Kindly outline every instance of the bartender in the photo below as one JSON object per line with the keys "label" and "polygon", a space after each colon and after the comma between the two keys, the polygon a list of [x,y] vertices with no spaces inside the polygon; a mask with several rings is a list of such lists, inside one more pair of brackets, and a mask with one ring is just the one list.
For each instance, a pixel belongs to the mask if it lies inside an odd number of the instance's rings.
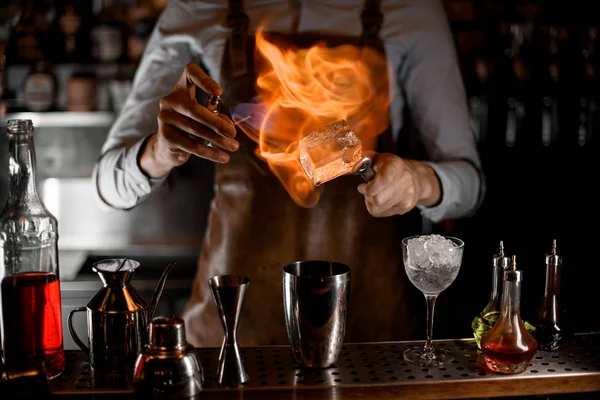
{"label": "bartender", "polygon": [[[218,2],[186,0],[171,0],[157,23],[135,77],[129,97],[107,137],[94,173],[98,196],[109,207],[126,210],[137,206],[162,185],[173,170],[197,157],[215,162],[215,191],[191,297],[183,313],[189,340],[195,346],[220,346],[223,332],[207,282],[214,275],[231,274],[250,277],[251,282],[239,327],[241,346],[287,344],[281,284],[282,267],[297,260],[330,260],[350,265],[352,282],[346,342],[361,342],[411,339],[415,324],[406,294],[407,282],[402,263],[401,236],[421,233],[419,224],[409,227],[406,215],[415,214],[434,223],[464,217],[474,213],[482,201],[484,182],[467,112],[466,99],[453,43],[442,4],[437,0],[342,1],[234,0]],[[317,40],[332,46],[343,44],[367,46],[386,58],[389,74],[389,106],[384,114],[390,128],[381,134],[374,160],[375,179],[363,184],[357,177],[345,176],[325,183],[317,203],[307,208],[296,203],[281,183],[253,150],[257,145],[236,127],[227,113],[215,114],[198,101],[202,94],[222,96],[229,107],[250,101],[257,94],[253,57],[254,36],[259,29],[277,33],[279,38],[300,46],[309,46]],[[407,108],[427,158],[399,156],[396,145],[402,138]]]}

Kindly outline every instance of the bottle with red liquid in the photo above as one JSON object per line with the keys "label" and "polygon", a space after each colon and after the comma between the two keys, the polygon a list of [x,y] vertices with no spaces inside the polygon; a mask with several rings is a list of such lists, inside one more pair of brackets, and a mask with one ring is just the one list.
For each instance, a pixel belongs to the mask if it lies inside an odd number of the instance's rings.
{"label": "bottle with red liquid", "polygon": [[2,326],[2,346],[6,368],[19,368],[25,365],[42,365],[48,378],[58,377],[65,369],[63,341],[57,240],[58,242],[57,220],[45,207],[37,192],[35,154],[33,138],[34,128],[31,120],[9,120],[7,126],[9,157],[9,191],[7,203],[0,217],[0,263]]}
{"label": "bottle with red liquid", "polygon": [[546,256],[546,279],[544,296],[537,315],[536,329],[534,335],[539,345],[540,350],[549,351],[556,351],[564,344],[570,341],[573,336],[573,332],[568,314],[566,313],[561,301],[561,292],[560,288],[561,284],[562,256],[557,254],[557,247],[556,240],[554,240],[551,253]]}
{"label": "bottle with red liquid", "polygon": [[481,339],[481,347],[487,367],[495,372],[507,374],[517,374],[526,370],[537,349],[537,343],[535,339],[527,330],[520,316],[520,300],[522,276],[522,271],[516,269],[516,256],[512,255],[511,267],[505,272],[502,300],[501,315],[496,323]]}

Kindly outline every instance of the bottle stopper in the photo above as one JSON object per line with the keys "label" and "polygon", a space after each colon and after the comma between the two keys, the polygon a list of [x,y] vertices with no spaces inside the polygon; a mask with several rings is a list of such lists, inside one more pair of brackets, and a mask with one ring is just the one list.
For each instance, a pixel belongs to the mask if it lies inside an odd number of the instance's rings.
{"label": "bottle stopper", "polygon": [[562,263],[562,257],[557,254],[557,242],[555,238],[553,241],[551,253],[546,255],[546,264],[549,265],[561,265]]}
{"label": "bottle stopper", "polygon": [[504,246],[503,241],[500,241],[499,248],[499,253],[493,257],[493,264],[495,267],[499,267],[505,270],[507,270],[510,265],[511,261],[510,257],[506,256],[504,252]]}

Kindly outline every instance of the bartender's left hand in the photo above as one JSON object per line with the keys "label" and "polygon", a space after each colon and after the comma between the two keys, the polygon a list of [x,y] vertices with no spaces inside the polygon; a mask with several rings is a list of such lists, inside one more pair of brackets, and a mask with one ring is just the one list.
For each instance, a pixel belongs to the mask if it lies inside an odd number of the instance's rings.
{"label": "bartender's left hand", "polygon": [[375,217],[386,217],[398,214],[402,215],[410,211],[418,204],[426,206],[433,206],[439,202],[441,194],[440,183],[433,169],[428,165],[419,161],[403,159],[396,155],[382,152],[375,157],[373,167],[376,173],[374,178],[368,183],[359,184],[358,191],[365,196],[365,203],[369,213]]}

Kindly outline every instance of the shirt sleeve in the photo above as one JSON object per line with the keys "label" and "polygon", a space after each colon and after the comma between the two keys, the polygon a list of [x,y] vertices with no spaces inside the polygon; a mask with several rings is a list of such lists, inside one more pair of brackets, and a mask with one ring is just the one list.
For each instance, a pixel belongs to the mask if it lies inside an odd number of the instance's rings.
{"label": "shirt sleeve", "polygon": [[408,50],[403,64],[400,70],[400,84],[403,88],[409,109],[428,156],[427,164],[431,166],[439,178],[442,191],[441,201],[434,207],[418,206],[422,215],[436,223],[446,219],[455,219],[472,215],[482,203],[485,185],[480,159],[469,121],[465,90],[460,72],[454,43],[450,31],[446,15],[442,5],[438,0],[416,1],[414,13],[415,21],[412,26]]}
{"label": "shirt sleeve", "polygon": [[141,171],[138,160],[140,151],[147,137],[158,130],[157,116],[159,111],[159,100],[170,92],[180,76],[186,64],[192,61],[192,54],[184,35],[180,35],[170,27],[191,19],[182,2],[172,1],[167,6],[159,19],[149,40],[143,57],[137,69],[128,98],[110,130],[101,151],[101,155],[95,166],[93,177],[98,197],[105,206],[118,209],[130,209],[145,199],[150,193],[161,185],[166,178],[151,179]]}

